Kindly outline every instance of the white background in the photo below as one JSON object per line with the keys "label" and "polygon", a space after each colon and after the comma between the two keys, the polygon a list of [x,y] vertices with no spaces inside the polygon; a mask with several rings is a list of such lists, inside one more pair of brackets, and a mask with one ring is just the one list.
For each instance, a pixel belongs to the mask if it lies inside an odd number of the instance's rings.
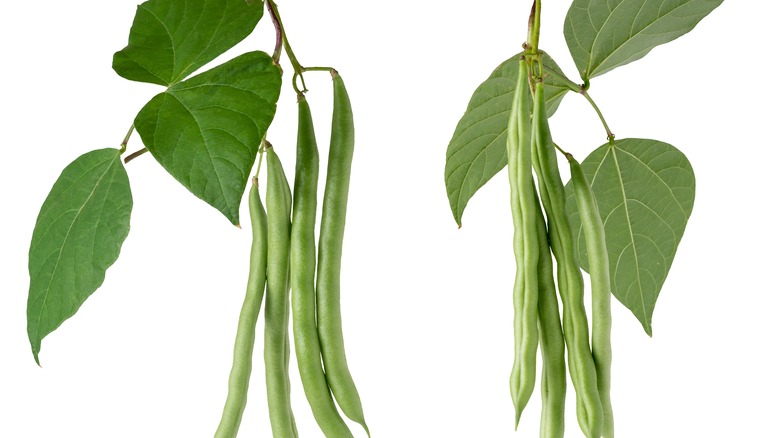
{"label": "white background", "polygon": [[[250,236],[182,188],[147,154],[128,165],[135,202],[130,235],[104,284],[76,314],[42,342],[41,369],[34,364],[26,335],[27,249],[38,210],[62,168],[85,151],[118,145],[138,110],[160,87],[126,81],[111,71],[111,54],[124,47],[137,1],[46,1],[6,3],[0,16],[0,121],[2,213],[0,235],[0,437],[207,437],[213,434],[223,406],[238,313],[244,293]],[[507,380],[513,356],[511,292],[514,273],[507,177],[503,171],[471,200],[460,231],[451,217],[443,180],[445,149],[474,89],[500,62],[521,49],[529,1],[421,1],[410,3],[351,1],[280,1],[289,38],[303,65],[333,65],[341,71],[353,100],[357,136],[343,264],[344,333],[351,370],[361,392],[366,416],[375,437],[536,437],[540,405],[537,391],[515,433]],[[778,150],[777,18],[780,8],[775,2],[729,1],[710,15],[690,34],[592,82],[591,91],[618,137],[648,137],[672,143],[687,154],[697,174],[697,194],[694,211],[654,313],[654,338],[648,338],[630,312],[613,300],[613,399],[618,437],[779,437],[780,381],[777,370],[780,249],[777,224]],[[581,158],[603,142],[603,129],[583,98],[570,94],[551,122],[556,140]],[[294,164],[295,102],[288,68],[270,137],[291,176]],[[573,79],[577,77],[561,32],[568,2],[545,2],[541,44]],[[259,349],[241,436],[270,436]],[[323,157],[329,134],[331,87],[327,73],[310,73],[307,77]],[[301,437],[321,437],[305,400],[293,358],[291,373],[294,408]],[[254,49],[273,50],[273,30],[267,15],[254,34],[227,56]],[[574,415],[573,389],[569,385],[568,436],[581,436]],[[134,135],[129,150],[143,147]]]}

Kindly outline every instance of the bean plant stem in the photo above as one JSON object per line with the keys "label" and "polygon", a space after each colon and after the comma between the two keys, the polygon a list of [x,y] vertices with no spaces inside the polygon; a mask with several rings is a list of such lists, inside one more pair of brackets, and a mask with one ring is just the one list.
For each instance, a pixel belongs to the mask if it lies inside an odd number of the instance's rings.
{"label": "bean plant stem", "polygon": [[130,154],[124,159],[124,163],[127,164],[131,161],[139,156],[144,154],[144,153],[148,152],[148,148],[143,148],[139,150]]}
{"label": "bean plant stem", "polygon": [[[281,18],[279,14],[277,4],[272,0],[267,0],[266,5],[277,32],[277,41],[281,38],[282,44],[289,59],[294,71],[292,84],[297,94],[304,93],[307,89],[302,74],[305,69],[302,66],[298,61],[287,38]],[[297,78],[300,78],[302,89],[299,89],[297,85]],[[275,56],[280,56],[275,53]],[[278,58],[273,58],[278,61]]]}
{"label": "bean plant stem", "polygon": [[537,81],[541,81],[544,76],[541,58],[539,50],[539,40],[541,24],[540,18],[541,16],[541,0],[535,0],[532,6],[528,21],[528,34],[526,43],[524,45],[525,50],[524,55],[529,65],[528,72],[532,95],[535,89]]}
{"label": "bean plant stem", "polygon": [[271,16],[271,20],[274,26],[276,33],[276,42],[274,51],[272,55],[272,59],[276,65],[279,65],[279,62],[283,45],[284,35],[280,20],[274,13],[271,8],[270,3],[265,3],[269,11]]}
{"label": "bean plant stem", "polygon": [[124,153],[127,149],[127,145],[131,136],[134,131],[134,125],[131,125],[131,126],[126,135],[121,143],[120,154],[120,155]]}
{"label": "bean plant stem", "polygon": [[607,138],[610,144],[614,144],[614,140],[615,136],[614,134],[610,129],[602,113],[599,108],[594,101],[590,96],[587,91],[585,87],[581,87],[580,93],[585,97],[596,112],[602,123],[607,133]]}
{"label": "bean plant stem", "polygon": [[535,0],[529,17],[529,34],[526,48],[529,54],[538,54],[540,32],[541,0]]}
{"label": "bean plant stem", "polygon": [[337,71],[332,67],[319,66],[316,66],[312,67],[307,67],[303,68],[304,73],[305,72],[312,71],[325,71],[332,72]]}
{"label": "bean plant stem", "polygon": [[261,146],[258,151],[258,163],[256,172],[253,179],[257,180],[259,176],[260,170],[262,164],[264,148]]}

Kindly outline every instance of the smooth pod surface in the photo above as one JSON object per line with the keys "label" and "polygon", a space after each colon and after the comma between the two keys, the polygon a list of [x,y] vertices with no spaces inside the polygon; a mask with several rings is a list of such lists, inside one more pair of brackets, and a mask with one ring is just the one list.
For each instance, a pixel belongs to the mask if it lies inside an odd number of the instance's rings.
{"label": "smooth pod surface", "polygon": [[610,392],[612,354],[611,347],[611,302],[610,267],[604,227],[599,211],[595,196],[579,163],[570,154],[568,158],[570,166],[572,183],[586,244],[592,297],[592,346],[598,381],[598,389],[604,414],[604,422],[602,434],[605,438],[612,438],[614,434],[614,423]]}
{"label": "smooth pod surface", "polygon": [[290,299],[288,293],[288,279],[290,252],[291,200],[290,190],[280,160],[272,148],[266,149],[268,168],[267,173],[268,179],[266,201],[268,208],[268,229],[269,235],[267,292],[265,309],[264,352],[268,406],[274,438],[294,438],[297,434],[291,407],[289,381],[288,356]]}
{"label": "smooth pod surface", "polygon": [[252,233],[252,242],[250,252],[250,267],[246,295],[240,313],[233,355],[233,363],[229,377],[228,394],[221,421],[215,434],[215,438],[236,438],[246,404],[249,381],[252,368],[252,357],[255,339],[256,327],[262,302],[266,280],[267,254],[267,218],[259,194],[257,179],[253,178],[248,200]]}
{"label": "smooth pod surface", "polygon": [[317,308],[317,325],[321,345],[323,362],[327,381],[335,399],[347,417],[360,424],[368,431],[363,412],[361,400],[347,364],[343,335],[340,301],[340,281],[342,254],[351,168],[355,141],[352,107],[343,80],[337,72],[333,71],[333,87],[334,95],[331,133],[319,239],[316,286]]}
{"label": "smooth pod surface", "polygon": [[322,365],[320,341],[317,330],[315,287],[316,264],[317,260],[315,234],[319,164],[319,157],[310,107],[304,96],[300,96],[298,104],[299,114],[295,178],[294,182],[291,242],[291,273],[293,328],[295,348],[298,366],[305,394],[318,425],[328,438],[351,437],[351,433],[335,406]]}

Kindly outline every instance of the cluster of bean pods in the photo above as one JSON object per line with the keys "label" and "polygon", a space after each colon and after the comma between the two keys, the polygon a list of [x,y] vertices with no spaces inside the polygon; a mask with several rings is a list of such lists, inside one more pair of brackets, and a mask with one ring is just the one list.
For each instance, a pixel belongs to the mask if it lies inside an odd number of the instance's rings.
{"label": "cluster of bean pods", "polygon": [[298,94],[298,131],[294,185],[291,191],[279,157],[265,140],[259,154],[267,154],[266,215],[260,198],[257,177],[253,178],[249,194],[249,206],[253,237],[250,256],[250,272],[245,300],[240,313],[227,399],[215,438],[236,438],[246,403],[256,327],[265,290],[264,361],[269,414],[274,438],[292,438],[298,435],[290,401],[289,359],[290,355],[289,321],[291,312],[295,352],[305,394],[317,423],[327,438],[346,438],[354,436],[336,408],[336,402],[346,416],[359,424],[368,432],[359,395],[347,365],[341,326],[340,295],[341,258],[351,166],[354,147],[354,129],[351,105],[342,77],[332,69],[334,96],[331,136],[318,246],[315,241],[319,157],[310,108],[303,93]]}
{"label": "cluster of bean pods", "polygon": [[[586,242],[592,293],[592,334],[585,311],[583,278],[577,263],[573,236],[565,210],[565,194],[557,163],[556,146],[552,139],[545,109],[544,74],[540,55],[527,50],[519,60],[520,72],[514,95],[507,132],[507,146],[511,204],[513,217],[516,270],[513,299],[514,309],[515,358],[510,378],[510,390],[515,409],[516,427],[535,387],[537,349],[541,345],[542,365],[541,391],[542,403],[541,438],[563,437],[566,388],[566,360],[576,395],[577,418],[581,430],[589,438],[614,437],[613,419],[609,393],[611,358],[610,335],[611,326],[609,265],[603,225],[592,191],[578,162],[569,153],[564,153],[570,164],[573,184]],[[557,263],[557,289],[553,273],[552,255]],[[559,312],[559,297],[562,308]]]}

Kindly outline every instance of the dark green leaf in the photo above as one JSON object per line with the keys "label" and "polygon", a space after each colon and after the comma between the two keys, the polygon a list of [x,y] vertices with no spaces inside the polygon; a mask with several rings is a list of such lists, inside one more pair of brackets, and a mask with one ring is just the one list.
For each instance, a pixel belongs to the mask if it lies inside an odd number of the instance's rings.
{"label": "dark green leaf", "polygon": [[239,222],[239,205],[260,143],[274,116],[281,85],[281,72],[268,55],[261,52],[250,52],[169,88],[156,96],[141,110],[135,120],[135,126],[146,147],[162,166],[194,194],[219,210],[235,225]]}
{"label": "dark green leaf", "polygon": [[139,5],[130,32],[128,46],[114,54],[113,68],[121,76],[131,80],[168,86],[178,82],[238,43],[251,33],[263,14],[263,2],[259,0],[150,0]]}
{"label": "dark green leaf", "polygon": [[568,12],[564,25],[564,35],[575,63],[583,79],[587,80],[643,57],[654,47],[672,41],[693,29],[704,17],[721,4],[723,0],[671,0],[657,1],[635,0],[574,0]]}
{"label": "dark green leaf", "polygon": [[[693,207],[695,191],[695,179],[691,165],[683,153],[669,144],[654,140],[636,139],[624,139],[615,142],[614,146],[606,144],[598,148],[582,162],[582,167],[593,189],[605,228],[613,289],[613,295],[634,313],[648,334],[652,334],[652,314],[661,288],[667,276]],[[571,183],[566,186],[566,208],[577,242],[579,263],[586,271],[588,266],[585,241]]]}
{"label": "dark green leaf", "polygon": [[117,259],[123,242],[128,234],[132,200],[128,178],[121,161],[119,151],[115,149],[101,149],[84,154],[66,167],[53,186],[40,211],[33,233],[29,256],[30,285],[27,308],[28,335],[36,362],[43,338],[53,331],[76,312],[84,301],[102,284],[106,271]]}
{"label": "dark green leaf", "polygon": [[[489,78],[476,89],[469,103],[465,113],[459,121],[448,147],[445,170],[445,182],[452,211],[456,221],[460,227],[463,212],[469,199],[488,181],[507,165],[506,148],[506,132],[511,104],[519,69],[519,54],[508,59],[496,68]],[[553,59],[544,54],[543,63],[546,74],[546,107],[550,116],[554,113],[566,92],[579,87],[565,77]]]}

